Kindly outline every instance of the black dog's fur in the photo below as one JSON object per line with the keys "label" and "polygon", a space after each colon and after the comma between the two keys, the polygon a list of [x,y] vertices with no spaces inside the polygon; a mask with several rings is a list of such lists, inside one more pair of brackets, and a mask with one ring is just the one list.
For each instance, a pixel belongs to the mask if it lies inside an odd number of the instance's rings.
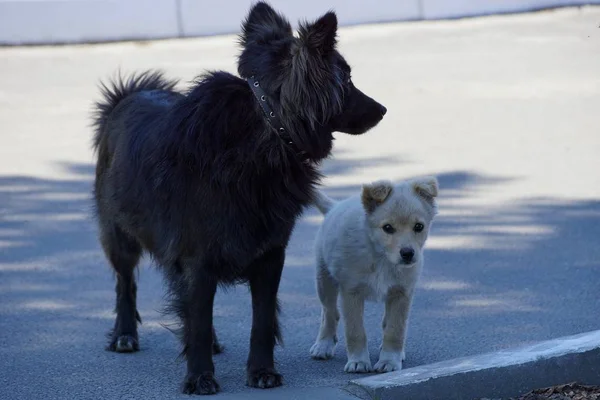
{"label": "black dog's fur", "polygon": [[[116,273],[116,318],[108,349],[119,352],[138,351],[135,268],[143,250],[148,251],[166,273],[177,312],[183,323],[182,336],[188,371],[183,388],[184,393],[211,394],[220,390],[214,376],[212,353],[221,351],[212,324],[214,295],[219,284],[249,283],[252,297],[253,318],[246,381],[250,386],[264,388],[280,386],[282,378],[274,369],[273,348],[279,336],[277,295],[287,244],[297,218],[312,199],[319,176],[316,166],[331,152],[333,131],[361,134],[377,124],[385,113],[385,108],[355,88],[350,79],[350,68],[336,49],[337,18],[333,12],[328,13],[312,24],[302,24],[298,37],[294,37],[289,23],[264,2],[253,5],[243,25],[238,71],[241,77],[257,79],[286,130],[286,137],[281,137],[272,129],[246,81],[227,72],[213,72],[203,75],[185,95],[174,91],[175,82],[167,80],[158,72],[147,72],[103,86],[103,100],[96,105],[94,146],[97,153],[96,181],[94,191],[100,238],[103,248]],[[298,157],[299,150],[308,156],[308,164]]]}

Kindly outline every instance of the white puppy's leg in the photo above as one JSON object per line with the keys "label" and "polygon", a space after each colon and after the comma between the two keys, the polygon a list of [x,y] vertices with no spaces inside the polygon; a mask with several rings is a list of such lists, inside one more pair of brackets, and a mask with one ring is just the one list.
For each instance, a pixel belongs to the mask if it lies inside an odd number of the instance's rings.
{"label": "white puppy's leg", "polygon": [[319,333],[315,343],[310,350],[311,357],[315,359],[328,359],[333,358],[337,340],[336,332],[338,323],[340,316],[337,307],[338,288],[336,283],[327,270],[324,262],[318,262],[317,271],[317,292],[322,305],[321,324]]}
{"label": "white puppy's leg", "polygon": [[374,368],[375,372],[389,372],[402,369],[402,362],[405,358],[404,346],[406,335],[408,318],[411,304],[412,294],[407,294],[400,290],[390,290],[386,299],[385,314],[383,324],[384,334],[379,359]]}
{"label": "white puppy's leg", "polygon": [[363,323],[364,309],[364,298],[347,292],[341,291],[342,305],[342,310],[344,318],[347,352],[348,360],[344,368],[345,372],[356,373],[361,373],[370,372],[372,368],[371,366],[370,357],[367,345],[367,338]]}

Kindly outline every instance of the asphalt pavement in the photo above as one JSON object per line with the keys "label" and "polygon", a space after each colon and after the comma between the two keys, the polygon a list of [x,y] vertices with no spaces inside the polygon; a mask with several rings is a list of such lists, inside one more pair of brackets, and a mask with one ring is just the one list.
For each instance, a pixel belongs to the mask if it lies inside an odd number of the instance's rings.
{"label": "asphalt pavement", "polygon": [[[448,21],[369,25],[340,29],[340,49],[353,67],[354,84],[389,108],[379,127],[360,138],[337,134],[333,157],[323,165],[325,192],[338,199],[357,192],[363,182],[384,178],[396,180],[426,174],[436,174],[440,183],[440,212],[428,241],[424,271],[419,283],[409,325],[406,368],[453,358],[483,353],[600,328],[600,7],[583,7],[527,14]],[[144,322],[140,329],[141,352],[119,355],[105,351],[105,333],[113,325],[114,280],[96,238],[96,227],[90,215],[91,186],[94,172],[89,113],[93,101],[98,98],[97,82],[120,69],[125,72],[149,68],[163,68],[169,76],[182,77],[182,87],[205,69],[236,71],[236,37],[225,37],[54,47],[0,48],[0,399],[177,399],[185,367],[177,358],[180,348],[175,336],[162,326],[174,321],[160,312],[164,304],[162,276],[146,257],[140,265],[138,306]],[[315,292],[312,242],[321,218],[312,208],[299,221],[290,244],[280,291],[285,346],[275,351],[286,387],[267,392],[244,386],[251,316],[248,291],[244,286],[218,293],[214,320],[226,353],[214,357],[223,399],[344,398],[336,389],[354,377],[342,372],[345,361],[343,329],[334,360],[312,361],[308,355],[319,326],[319,304]],[[382,305],[368,304],[366,322],[371,357],[376,361],[381,334]]]}

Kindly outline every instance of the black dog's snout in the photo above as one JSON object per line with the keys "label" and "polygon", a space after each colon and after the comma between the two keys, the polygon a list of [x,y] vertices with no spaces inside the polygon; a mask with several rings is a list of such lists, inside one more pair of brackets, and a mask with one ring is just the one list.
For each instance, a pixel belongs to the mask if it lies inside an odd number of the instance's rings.
{"label": "black dog's snout", "polygon": [[414,250],[411,248],[403,248],[400,250],[400,254],[403,261],[407,263],[412,261],[414,256]]}
{"label": "black dog's snout", "polygon": [[386,116],[385,115],[387,112],[387,108],[385,106],[381,105],[380,106],[380,111],[382,116]]}

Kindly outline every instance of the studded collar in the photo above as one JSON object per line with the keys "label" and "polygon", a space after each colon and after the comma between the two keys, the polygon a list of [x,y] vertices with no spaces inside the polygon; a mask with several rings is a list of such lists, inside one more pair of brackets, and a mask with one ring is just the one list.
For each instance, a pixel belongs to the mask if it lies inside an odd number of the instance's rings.
{"label": "studded collar", "polygon": [[305,152],[298,149],[289,136],[279,117],[274,111],[269,104],[268,97],[262,88],[259,81],[253,76],[246,79],[248,84],[251,89],[254,96],[258,102],[263,112],[268,123],[282,141],[293,149],[302,162],[309,164],[310,160]]}

